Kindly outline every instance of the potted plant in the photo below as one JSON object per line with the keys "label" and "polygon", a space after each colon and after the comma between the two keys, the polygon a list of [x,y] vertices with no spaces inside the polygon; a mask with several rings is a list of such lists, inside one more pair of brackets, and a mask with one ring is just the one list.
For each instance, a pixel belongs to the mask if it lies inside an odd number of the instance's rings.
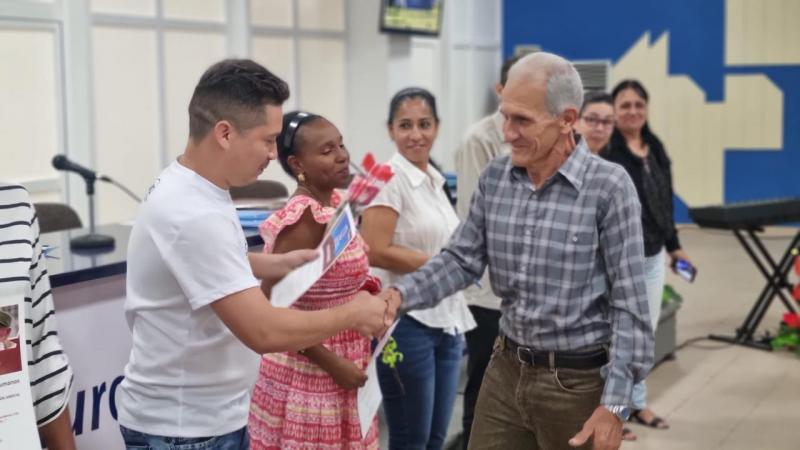
{"label": "potted plant", "polygon": [[[780,325],[778,334],[771,342],[773,350],[786,349],[793,351],[800,357],[800,314],[796,313],[788,312],[783,315],[783,319]],[[795,301],[800,305],[800,282],[792,289],[792,294]],[[796,274],[800,276],[800,256],[796,256],[794,266]]]}

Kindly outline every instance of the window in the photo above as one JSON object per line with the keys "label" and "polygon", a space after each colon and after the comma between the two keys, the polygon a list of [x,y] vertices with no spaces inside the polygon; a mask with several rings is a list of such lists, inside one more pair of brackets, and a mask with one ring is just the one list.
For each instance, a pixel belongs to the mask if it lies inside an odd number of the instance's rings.
{"label": "window", "polygon": [[[225,0],[92,0],[92,44],[94,96],[94,144],[95,164],[98,171],[108,175],[142,195],[162,169],[184,150],[188,133],[187,105],[199,76],[211,64],[226,57],[227,49]],[[117,188],[98,189],[98,222],[103,223],[130,221],[134,218],[138,206]]]}
{"label": "window", "polygon": [[[284,106],[285,111],[301,109],[323,115],[333,123],[344,133],[346,129],[346,63],[345,0],[250,0],[249,16],[252,29],[251,54],[254,59],[284,79],[290,85],[291,97]],[[263,176],[292,185],[293,181],[283,173],[278,164],[271,164]]]}

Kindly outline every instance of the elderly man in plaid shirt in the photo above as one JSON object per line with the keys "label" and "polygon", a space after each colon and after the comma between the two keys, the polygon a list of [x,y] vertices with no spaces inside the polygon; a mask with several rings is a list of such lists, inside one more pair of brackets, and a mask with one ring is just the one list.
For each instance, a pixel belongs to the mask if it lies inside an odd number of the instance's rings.
{"label": "elderly man in plaid shirt", "polygon": [[641,209],[635,187],[623,168],[592,155],[583,142],[576,144],[571,130],[584,96],[581,80],[572,64],[557,55],[541,52],[526,56],[513,66],[502,94],[500,110],[505,119],[504,138],[512,147],[511,154],[494,159],[482,174],[473,195],[468,218],[455,233],[447,247],[419,270],[403,278],[386,293],[390,302],[401,302],[401,311],[425,308],[478,280],[488,264],[493,292],[502,299],[499,337],[479,395],[469,448],[487,450],[583,448],[614,449],[620,446],[622,424],[627,418],[633,384],[644,378],[653,361],[653,336],[644,284]]}

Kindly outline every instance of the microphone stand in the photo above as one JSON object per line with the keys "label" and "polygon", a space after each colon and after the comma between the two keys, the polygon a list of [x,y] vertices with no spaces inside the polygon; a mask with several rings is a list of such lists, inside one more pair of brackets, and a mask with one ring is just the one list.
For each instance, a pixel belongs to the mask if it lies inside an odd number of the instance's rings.
{"label": "microphone stand", "polygon": [[89,202],[89,233],[85,235],[76,237],[70,240],[70,245],[72,249],[81,250],[88,250],[107,249],[114,246],[114,239],[112,236],[96,233],[95,226],[95,197],[94,199],[96,177],[84,176],[83,177],[86,183],[86,192]]}
{"label": "microphone stand", "polygon": [[120,183],[116,181],[105,175],[101,175],[97,177],[97,179],[112,184],[118,188],[138,203],[142,203],[142,199],[136,195],[129,189]]}

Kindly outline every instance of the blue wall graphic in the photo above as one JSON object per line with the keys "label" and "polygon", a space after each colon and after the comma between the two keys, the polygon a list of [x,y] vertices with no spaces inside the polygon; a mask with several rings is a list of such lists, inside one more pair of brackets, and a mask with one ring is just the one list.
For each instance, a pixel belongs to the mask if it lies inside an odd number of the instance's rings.
{"label": "blue wall graphic", "polygon": [[[747,149],[726,150],[723,160],[723,202],[800,196],[800,72],[800,65],[781,64],[767,65],[726,65],[725,58],[726,1],[722,0],[674,0],[670,1],[640,0],[552,2],[521,0],[504,0],[504,40],[503,47],[505,56],[511,55],[518,44],[537,44],[544,50],[560,54],[570,59],[610,59],[614,65],[645,32],[649,32],[654,42],[665,32],[669,32],[668,65],[670,75],[686,75],[702,89],[709,103],[725,101],[725,76],[735,74],[763,74],[783,92],[783,150],[771,151]],[[685,204],[680,200],[676,207],[676,219],[688,221]],[[786,43],[797,47],[800,43]]]}

